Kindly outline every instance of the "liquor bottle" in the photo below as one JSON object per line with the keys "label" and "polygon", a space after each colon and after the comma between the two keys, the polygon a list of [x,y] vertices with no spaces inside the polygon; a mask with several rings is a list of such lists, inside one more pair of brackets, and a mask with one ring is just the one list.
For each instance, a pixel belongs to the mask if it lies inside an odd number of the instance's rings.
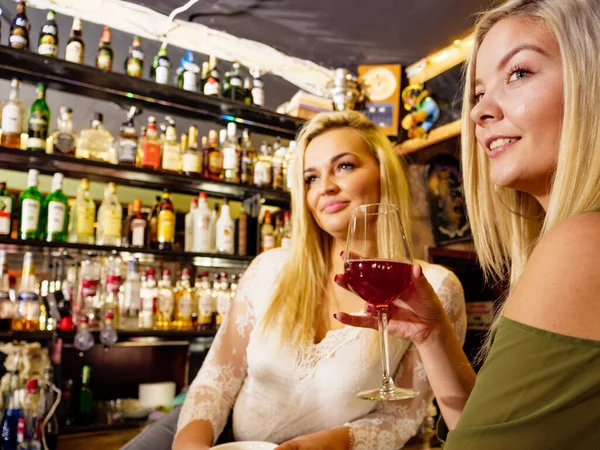
{"label": "liquor bottle", "polygon": [[143,217],[141,212],[142,204],[141,200],[135,199],[133,202],[132,215],[126,219],[126,225],[125,227],[126,233],[123,244],[126,247],[136,247],[140,248],[145,246],[146,244],[147,221]]}
{"label": "liquor bottle", "polygon": [[185,57],[180,61],[180,66],[177,71],[177,86],[181,89],[193,92],[198,92],[198,81],[200,69],[194,61],[194,56],[192,50],[187,50]]}
{"label": "liquor bottle", "polygon": [[35,269],[33,263],[33,254],[30,252],[25,252],[21,280],[21,284],[16,304],[15,314],[11,325],[12,330],[27,331],[37,331],[39,328],[40,302],[35,287],[36,278],[35,275]]}
{"label": "liquor bottle", "polygon": [[84,64],[85,48],[85,44],[82,37],[82,22],[80,18],[74,17],[70,37],[65,50],[65,60],[71,62],[79,64]]}
{"label": "liquor bottle", "polygon": [[254,169],[256,153],[251,141],[250,132],[247,128],[245,128],[242,135],[241,152],[240,180],[242,184],[248,185],[252,185],[254,181]]}
{"label": "liquor bottle", "polygon": [[221,212],[217,222],[216,233],[216,246],[219,253],[234,255],[235,226],[230,214],[230,210],[228,200],[224,198],[224,202],[221,208]]}
{"label": "liquor bottle", "polygon": [[112,71],[113,59],[114,54],[113,52],[111,40],[111,29],[105,25],[99,44],[99,46],[96,57],[96,68],[106,71]]}
{"label": "liquor bottle", "polygon": [[150,168],[156,170],[160,167],[161,159],[161,148],[160,141],[157,134],[156,121],[155,117],[151,116],[148,119],[148,123],[146,131],[146,135],[140,138],[136,162],[137,167],[146,168]]}
{"label": "liquor bottle", "polygon": [[51,143],[52,153],[63,155],[74,156],[77,140],[77,136],[73,131],[72,109],[64,106],[60,107],[60,115],[57,120],[58,127],[47,140]]}
{"label": "liquor bottle", "polygon": [[29,51],[30,47],[29,41],[30,25],[26,13],[26,6],[25,1],[20,1],[17,6],[16,14],[11,24],[9,40],[9,47]]}
{"label": "liquor bottle", "polygon": [[103,114],[95,112],[93,119],[90,124],[90,128],[82,130],[77,142],[76,153],[76,157],[84,159],[88,159],[116,164],[117,162],[116,154],[113,148],[113,136],[104,128],[103,121]]}
{"label": "liquor bottle", "polygon": [[296,155],[296,140],[291,140],[287,152],[285,156],[284,173],[284,189],[289,192],[291,192],[293,184],[294,174],[294,167]]}
{"label": "liquor bottle", "polygon": [[172,250],[175,236],[175,214],[169,190],[165,189],[162,195],[157,221],[157,244],[156,248],[160,250]]}
{"label": "liquor bottle", "polygon": [[[101,300],[101,296],[98,289],[100,281],[102,266],[98,260],[94,256],[90,254],[81,262],[81,273],[78,292],[78,297],[74,307],[74,319],[75,323],[79,323],[82,318],[86,319],[88,324],[90,319],[94,319],[94,305],[100,305]],[[95,325],[93,322],[91,325]]]}
{"label": "liquor bottle", "polygon": [[280,215],[279,214],[275,216],[274,238],[274,248],[279,248],[282,246],[283,232],[283,222]]}
{"label": "liquor bottle", "polygon": [[155,201],[152,208],[150,213],[147,218],[148,225],[147,237],[147,241],[146,246],[149,248],[156,248],[157,242],[158,216],[160,203],[161,201],[161,196],[156,196]]}
{"label": "liquor bottle", "polygon": [[171,328],[175,303],[173,289],[171,283],[171,271],[168,269],[164,269],[162,273],[162,279],[159,284],[158,293],[158,303],[155,324],[155,328],[159,330],[167,330]]}
{"label": "liquor bottle", "polygon": [[253,78],[252,81],[252,103],[257,106],[264,107],[264,84],[260,76],[260,70],[252,70],[251,74]]}
{"label": "liquor bottle", "polygon": [[182,158],[181,147],[178,141],[175,121],[171,117],[167,116],[166,119],[168,123],[165,134],[162,151],[162,170],[174,173],[180,173],[181,171]]}
{"label": "liquor bottle", "polygon": [[7,192],[6,187],[6,182],[0,182],[0,236],[10,236],[12,231],[12,219],[14,204],[14,198]]}
{"label": "liquor bottle", "polygon": [[204,94],[204,87],[210,75],[210,69],[209,62],[205,60],[202,64],[201,69],[201,79],[199,85],[199,91]]}
{"label": "liquor bottle", "polygon": [[196,211],[198,207],[198,198],[191,198],[190,211],[186,214],[185,219],[184,249],[184,251],[189,252],[194,252],[194,219],[196,215]]}
{"label": "liquor bottle", "polygon": [[139,316],[138,328],[148,330],[153,329],[155,325],[155,311],[157,307],[158,290],[156,286],[155,275],[155,268],[149,268],[146,274],[145,281],[142,281],[141,296],[141,308]]}
{"label": "liquor bottle", "polygon": [[143,74],[144,54],[141,45],[141,39],[139,36],[135,36],[132,45],[129,49],[129,55],[125,62],[125,70],[128,76],[137,78],[141,78]]}
{"label": "liquor bottle", "polygon": [[229,76],[226,75],[225,80],[223,87],[223,97],[229,99],[238,101],[243,102],[245,96],[242,79],[240,73],[240,65],[238,62],[234,62],[232,66],[232,70],[229,74]]}
{"label": "liquor bottle", "polygon": [[121,270],[122,262],[121,258],[117,256],[110,256],[107,261],[106,266],[106,281],[104,287],[104,292],[102,306],[102,310],[98,312],[98,320],[101,320],[105,318],[107,313],[111,313],[112,315],[111,319],[116,329],[119,329],[121,324],[121,314],[120,307],[123,302],[121,295],[120,289],[122,282]]}
{"label": "liquor bottle", "polygon": [[98,215],[96,237],[96,245],[120,246],[121,242],[122,220],[122,210],[116,194],[116,185],[110,181],[105,189],[104,194],[104,198],[102,203],[98,210]]}
{"label": "liquor bottle", "polygon": [[210,252],[216,252],[217,250],[216,238],[217,234],[217,223],[219,216],[219,205],[215,204],[212,211],[210,212],[209,233],[209,240]]}
{"label": "liquor bottle", "polygon": [[220,283],[220,287],[217,292],[216,305],[217,316],[216,317],[216,328],[220,327],[224,321],[231,307],[232,302],[231,297],[231,291],[230,291],[226,273],[221,273],[218,280]]}
{"label": "liquor bottle", "polygon": [[240,182],[240,149],[238,144],[236,124],[230,121],[227,125],[227,136],[222,148],[223,156],[223,168],[224,180],[229,182],[238,183]]}
{"label": "liquor bottle", "polygon": [[221,179],[222,175],[223,167],[223,160],[222,153],[217,141],[217,134],[216,130],[210,130],[208,138],[208,162],[204,176],[206,178],[217,180]]}
{"label": "liquor bottle", "polygon": [[220,72],[218,68],[218,59],[214,56],[209,56],[209,74],[203,87],[203,94],[211,96],[221,96],[221,77]]}
{"label": "liquor bottle", "polygon": [[121,125],[117,151],[119,165],[128,166],[135,166],[138,146],[138,137],[135,129],[134,118],[138,113],[139,110],[135,107],[131,107],[127,115],[127,119]]}
{"label": "liquor bottle", "polygon": [[284,186],[284,161],[286,150],[284,146],[283,148],[280,141],[280,137],[277,137],[275,143],[273,147],[273,155],[271,164],[272,168],[272,185],[273,189],[283,190]]}
{"label": "liquor bottle", "polygon": [[10,296],[10,285],[7,261],[7,256],[5,251],[0,251],[0,331],[11,331],[11,325],[15,312],[15,305]]}
{"label": "liquor bottle", "polygon": [[40,235],[41,213],[41,207],[44,199],[38,189],[38,179],[39,171],[35,169],[30,169],[28,173],[27,185],[27,189],[21,193],[19,200],[20,217],[19,218],[19,230],[18,237],[21,239],[39,239]]}
{"label": "liquor bottle", "polygon": [[216,308],[216,304],[211,285],[208,272],[205,272],[202,276],[200,281],[196,290],[196,300],[198,307],[197,329],[201,331],[206,331],[214,329],[214,323]]}
{"label": "liquor bottle", "polygon": [[281,246],[283,248],[288,248],[291,243],[292,232],[290,211],[286,211],[284,214],[283,237],[282,235]]}
{"label": "liquor bottle", "polygon": [[150,78],[155,82],[162,85],[168,85],[170,77],[171,69],[171,63],[168,57],[167,50],[167,46],[161,46],[157,55],[155,56],[151,70]]}
{"label": "liquor bottle", "polygon": [[2,110],[2,120],[1,125],[2,131],[0,143],[3,147],[21,149],[21,135],[24,130],[24,121],[25,109],[19,98],[20,81],[16,79],[12,79],[11,84],[11,89],[9,99]]}
{"label": "liquor bottle", "polygon": [[271,221],[271,212],[266,210],[263,223],[261,227],[261,253],[269,250],[274,248],[274,228]]}
{"label": "liquor bottle", "polygon": [[194,126],[190,126],[188,132],[188,139],[187,146],[182,148],[183,155],[182,158],[182,172],[189,176],[202,173],[202,158],[198,148],[198,129]]}
{"label": "liquor bottle", "polygon": [[37,97],[30,109],[30,113],[28,123],[28,133],[27,150],[45,152],[46,150],[46,141],[48,137],[48,130],[50,123],[50,111],[46,102],[45,97],[46,88],[43,84],[39,84],[37,88]]}
{"label": "liquor bottle", "polygon": [[118,341],[118,334],[114,322],[114,315],[110,312],[106,312],[102,329],[99,335],[99,339],[102,344],[106,347],[113,345]]}
{"label": "liquor bottle", "polygon": [[264,140],[260,147],[259,154],[256,161],[254,171],[254,185],[262,187],[270,187],[272,184],[272,173],[271,168],[272,160],[270,147],[268,145]]}
{"label": "liquor bottle", "polygon": [[173,325],[173,329],[180,330],[193,330],[192,321],[194,291],[190,281],[190,272],[188,268],[182,268],[181,282],[178,288],[176,288],[174,292],[175,300],[175,308]]}
{"label": "liquor bottle", "polygon": [[253,89],[252,78],[250,77],[244,77],[243,92],[244,94],[243,103],[247,105],[252,105],[253,103],[252,90]]}
{"label": "liquor bottle", "polygon": [[96,213],[96,206],[89,193],[89,180],[85,178],[80,181],[77,192],[77,196],[75,201],[70,210],[68,230],[68,241],[72,243],[94,244],[94,225]]}
{"label": "liquor bottle", "polygon": [[70,266],[67,271],[67,277],[62,286],[63,300],[58,302],[58,308],[60,316],[59,329],[62,331],[74,331],[73,310],[73,304],[75,300],[75,290],[77,274],[77,266]]}
{"label": "liquor bottle", "polygon": [[50,10],[47,13],[46,21],[41,29],[38,42],[38,54],[48,57],[58,57],[59,39],[58,26],[56,22],[56,15],[54,11]]}
{"label": "liquor bottle", "polygon": [[206,193],[202,192],[199,196],[198,208],[195,210],[193,222],[194,227],[193,236],[193,252],[203,253],[210,252],[213,250],[213,245],[210,238],[210,211],[208,205]]}
{"label": "liquor bottle", "polygon": [[128,269],[126,279],[122,286],[123,297],[123,303],[121,307],[122,328],[126,330],[135,330],[138,326],[139,316],[141,304],[141,279],[140,275],[137,271],[137,264],[138,260],[135,258],[128,262]]}
{"label": "liquor bottle", "polygon": [[93,413],[93,393],[90,386],[90,375],[91,370],[89,365],[84,365],[82,369],[81,388],[79,395],[79,401],[78,416],[82,425],[86,425],[92,422],[93,418],[92,411]]}
{"label": "liquor bottle", "polygon": [[26,440],[24,435],[21,440],[22,445],[17,448],[27,450],[31,449],[42,450],[39,432],[41,431],[40,427],[42,418],[39,417],[41,410],[41,401],[38,383],[38,379],[34,378],[27,380],[26,393],[23,404],[23,419],[22,417],[24,427],[26,431]]}
{"label": "liquor bottle", "polygon": [[63,181],[64,177],[62,173],[55,173],[52,182],[52,191],[46,198],[43,205],[44,229],[44,234],[46,242],[65,242],[67,237],[68,219],[68,200],[62,191]]}
{"label": "liquor bottle", "polygon": [[3,450],[6,449],[15,450],[17,447],[17,435],[19,419],[22,419],[21,398],[17,391],[19,384],[19,376],[16,367],[12,367],[9,371],[8,380],[8,386],[7,391],[4,397],[5,401],[3,406],[5,410],[0,427],[0,442]]}

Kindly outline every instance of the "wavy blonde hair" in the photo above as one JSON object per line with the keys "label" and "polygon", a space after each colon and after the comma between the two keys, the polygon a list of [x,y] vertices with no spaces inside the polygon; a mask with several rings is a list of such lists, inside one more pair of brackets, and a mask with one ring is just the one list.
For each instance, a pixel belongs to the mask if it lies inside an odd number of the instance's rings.
{"label": "wavy blonde hair", "polygon": [[[509,275],[511,288],[518,281],[535,246],[541,237],[563,219],[580,213],[600,210],[600,115],[597,110],[600,102],[600,11],[598,0],[511,0],[483,15],[475,29],[475,43],[466,70],[466,82],[464,92],[462,120],[462,160],[466,203],[478,257],[488,279],[502,279]],[[489,173],[489,160],[475,139],[475,125],[469,117],[474,104],[476,56],[482,42],[492,27],[500,21],[510,17],[528,18],[552,32],[559,44],[563,67],[564,106],[557,162],[551,182],[548,208],[546,213],[532,195],[509,188],[493,188]],[[493,331],[504,308],[500,307],[492,326]]]}
{"label": "wavy blonde hair", "polygon": [[373,123],[360,113],[352,111],[321,113],[306,123],[298,135],[295,162],[292,175],[292,222],[293,234],[290,247],[291,254],[281,273],[269,307],[263,320],[263,332],[267,331],[269,324],[277,322],[283,333],[282,340],[294,345],[314,339],[316,330],[326,329],[327,323],[322,307],[325,294],[330,254],[333,238],[318,226],[306,203],[306,186],[304,180],[304,156],[306,149],[313,139],[331,130],[344,128],[352,130],[362,137],[379,163],[380,171],[380,202],[393,204],[398,206],[404,230],[410,230],[410,198],[408,181],[404,166],[386,135]]}

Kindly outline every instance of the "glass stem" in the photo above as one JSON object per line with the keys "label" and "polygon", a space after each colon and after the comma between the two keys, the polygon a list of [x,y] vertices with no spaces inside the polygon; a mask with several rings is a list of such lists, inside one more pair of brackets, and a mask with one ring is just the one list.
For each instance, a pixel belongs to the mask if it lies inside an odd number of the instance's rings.
{"label": "glass stem", "polygon": [[388,328],[387,307],[383,307],[378,310],[378,320],[379,336],[383,377],[381,389],[382,393],[387,394],[394,392],[395,388],[394,382],[390,376],[389,359],[388,332]]}

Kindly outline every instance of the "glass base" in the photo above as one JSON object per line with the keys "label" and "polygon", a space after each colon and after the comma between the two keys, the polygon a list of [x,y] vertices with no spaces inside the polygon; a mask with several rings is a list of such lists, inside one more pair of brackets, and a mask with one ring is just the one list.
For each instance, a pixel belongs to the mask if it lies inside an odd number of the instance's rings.
{"label": "glass base", "polygon": [[419,392],[414,390],[395,387],[389,391],[385,391],[381,389],[375,389],[371,390],[363,391],[357,394],[358,398],[366,400],[379,401],[392,401],[408,399],[413,398],[419,395]]}

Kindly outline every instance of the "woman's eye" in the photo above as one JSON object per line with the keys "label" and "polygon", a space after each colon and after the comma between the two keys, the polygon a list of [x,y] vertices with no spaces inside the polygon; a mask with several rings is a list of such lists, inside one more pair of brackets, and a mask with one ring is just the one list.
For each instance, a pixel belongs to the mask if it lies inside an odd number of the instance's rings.
{"label": "woman's eye", "polygon": [[314,176],[307,176],[309,177],[305,177],[305,184],[312,184],[316,179],[316,177]]}
{"label": "woman's eye", "polygon": [[473,104],[477,104],[482,98],[484,94],[483,92],[477,92],[479,93],[475,93],[472,98],[472,102]]}
{"label": "woman's eye", "polygon": [[521,68],[515,68],[510,72],[508,82],[512,82],[517,81],[530,75],[531,75],[531,71]]}
{"label": "woman's eye", "polygon": [[355,165],[351,163],[347,162],[342,162],[344,163],[340,163],[338,167],[339,170],[349,170],[355,167]]}

